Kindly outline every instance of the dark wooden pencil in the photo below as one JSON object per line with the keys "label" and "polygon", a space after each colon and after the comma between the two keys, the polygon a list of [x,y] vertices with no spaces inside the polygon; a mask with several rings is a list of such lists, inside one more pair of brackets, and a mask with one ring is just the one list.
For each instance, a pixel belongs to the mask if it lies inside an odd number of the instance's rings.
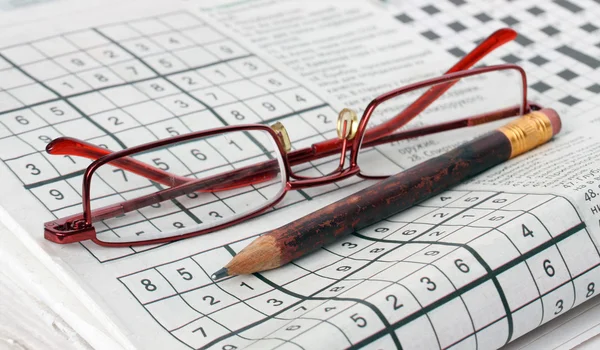
{"label": "dark wooden pencil", "polygon": [[560,130],[561,122],[556,112],[550,109],[543,109],[522,117],[498,129],[464,144],[457,148],[384,180],[286,225],[264,234],[241,251],[223,268],[212,275],[215,280],[230,275],[248,274],[276,268],[330,243],[343,236],[370,225],[400,212],[472,177],[498,164],[545,143]]}

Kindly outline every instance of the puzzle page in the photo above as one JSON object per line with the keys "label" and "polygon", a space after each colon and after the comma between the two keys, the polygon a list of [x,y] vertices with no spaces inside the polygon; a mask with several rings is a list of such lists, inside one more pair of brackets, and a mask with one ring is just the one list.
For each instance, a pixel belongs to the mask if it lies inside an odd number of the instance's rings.
{"label": "puzzle page", "polygon": [[[189,248],[198,251],[259,233],[282,224],[314,209],[322,196],[331,201],[367,185],[358,178],[303,191],[291,192],[275,209],[283,212],[267,220],[257,220],[222,234],[203,237],[180,244],[106,249],[89,242],[61,247],[42,240],[43,222],[81,212],[81,183],[83,171],[91,161],[73,156],[50,156],[43,150],[51,140],[60,136],[70,136],[114,150],[175,135],[222,126],[253,122],[267,124],[280,121],[286,124],[296,149],[335,136],[335,121],[339,107],[331,108],[333,100],[280,66],[266,55],[221,29],[221,25],[185,8],[156,4],[139,11],[139,2],[116,10],[77,8],[76,14],[69,14],[67,3],[51,20],[36,19],[36,26],[15,24],[26,20],[11,16],[13,23],[2,31],[0,55],[0,135],[3,220],[28,247],[63,279],[122,342],[148,345],[158,340],[142,337],[143,333],[129,331],[131,317],[142,310],[132,305],[117,277],[125,273],[178,256],[188,255]],[[224,203],[244,203],[242,194],[209,203],[174,202],[137,213],[127,224],[98,223],[99,233],[118,238],[128,232],[135,234],[193,225],[201,220],[218,220],[222,210],[235,210]],[[100,202],[114,203],[143,193],[155,185],[138,181],[134,186],[124,177],[103,178]],[[318,177],[330,171],[338,159],[323,159],[296,170],[299,174]],[[155,156],[163,166],[185,163],[185,153]],[[220,150],[229,163],[244,162],[239,158]],[[293,212],[282,210],[298,203]],[[136,334],[134,341],[124,334]],[[166,337],[158,333],[159,340]]]}
{"label": "puzzle page", "polygon": [[[567,200],[550,195],[528,195],[504,192],[451,191],[430,202],[364,230],[276,271],[250,276],[231,278],[215,284],[207,277],[248,242],[242,242],[196,254],[118,278],[153,318],[180,342],[193,348],[206,346],[299,349],[340,347],[406,348],[496,348],[546,322],[595,295],[600,271],[597,267],[600,259],[585,227]],[[571,216],[564,226],[544,227],[542,212],[568,210]]]}
{"label": "puzzle page", "polygon": [[[600,14],[600,6],[593,0],[571,1],[513,1],[507,0],[481,1],[454,0],[432,1],[423,0],[403,1],[372,1],[403,26],[397,36],[391,31],[379,31],[372,16],[362,16],[354,12],[330,9],[320,11],[303,7],[300,1],[287,1],[287,5],[275,6],[269,1],[253,1],[226,7],[199,5],[204,11],[217,18],[274,55],[291,68],[312,80],[340,99],[346,106],[361,110],[374,96],[423,78],[428,74],[408,74],[400,69],[412,65],[415,69],[421,64],[429,65],[430,73],[441,74],[497,29],[508,27],[515,29],[519,34],[516,39],[502,46],[487,56],[475,66],[508,63],[521,65],[527,73],[529,99],[557,110],[569,128],[575,120],[595,120],[600,103],[600,54],[599,27],[596,20]],[[331,26],[336,20],[353,23],[352,27],[335,31],[335,35],[318,36],[318,28]],[[384,39],[392,48],[381,49],[374,37]],[[375,65],[368,59],[379,56]],[[416,42],[420,50],[414,50]]]}
{"label": "puzzle page", "polygon": [[[384,1],[385,8],[409,28],[418,32],[426,40],[438,44],[458,59],[477,42],[491,31],[503,27],[511,27],[520,34],[515,41],[498,50],[485,63],[491,64],[512,63],[522,66],[527,72],[529,83],[529,95],[531,100],[551,106],[570,119],[598,122],[600,99],[600,30],[596,20],[600,14],[600,5],[593,1],[490,1],[482,2],[457,0],[451,1]],[[583,330],[594,326],[600,309],[596,308],[568,320],[556,320],[555,325],[564,322],[564,328],[545,327],[542,333],[532,333],[528,338],[520,340],[515,346],[527,345],[536,348],[563,347],[568,348],[590,337]],[[585,127],[580,124],[569,124],[568,129]],[[572,325],[585,317],[588,321],[577,326]],[[551,339],[557,339],[553,344]]]}
{"label": "puzzle page", "polygon": [[[16,25],[2,31],[0,54],[0,146],[3,218],[21,240],[76,291],[97,316],[118,308],[122,300],[99,292],[98,286],[105,286],[121,296],[123,291],[116,278],[129,263],[123,259],[148,250],[142,261],[159,247],[103,249],[95,244],[58,247],[43,241],[43,222],[81,211],[81,178],[89,160],[68,156],[50,156],[43,150],[51,140],[60,136],[71,136],[114,150],[183,133],[234,124],[286,122],[297,148],[334,136],[336,112],[317,89],[310,89],[238,40],[221,32],[218,25],[209,23],[185,8],[156,4],[150,6],[134,3],[115,11],[97,10],[79,12],[75,15],[58,17],[63,21],[39,21],[34,25]],[[148,231],[194,224],[202,214],[214,219],[223,207],[223,201],[204,206],[178,203],[163,206],[159,212],[140,214],[124,226],[105,226],[100,231],[117,237],[129,228],[145,227]],[[106,179],[101,200],[116,202],[152,187],[149,182],[126,187],[125,179]],[[292,192],[280,206],[285,207],[357,183],[359,178],[329,186],[313,191]],[[254,225],[231,235],[212,237],[222,242],[259,233],[267,229]],[[170,154],[161,160],[173,166],[181,155]],[[112,319],[100,317],[118,335],[126,329],[111,325]],[[310,166],[304,170],[320,176],[319,168]],[[40,246],[52,252],[52,259],[40,250]],[[209,238],[200,247],[216,244]],[[124,323],[129,323],[129,316],[121,314]],[[121,334],[123,343],[131,341]],[[70,275],[64,271],[78,271]]]}
{"label": "puzzle page", "polygon": [[[501,346],[597,295],[598,282],[597,218],[600,196],[597,167],[587,166],[583,157],[599,150],[593,129],[560,139],[471,182],[358,232],[280,269],[254,275],[233,277],[215,282],[208,277],[259,234],[279,226],[370,184],[356,177],[333,184],[290,192],[274,209],[257,218],[218,232],[182,241],[152,246],[104,248],[89,241],[61,246],[43,240],[43,222],[81,212],[81,181],[88,160],[73,156],[49,156],[43,149],[56,136],[73,136],[113,151],[176,135],[222,126],[280,121],[287,127],[295,149],[335,137],[335,120],[341,104],[315,86],[320,76],[308,74],[303,78],[226,26],[227,18],[167,3],[133,2],[118,8],[82,12],[5,30],[0,37],[0,164],[2,221],[73,290],[119,342],[128,348],[213,349],[272,348],[451,348],[482,349]],[[249,192],[233,191],[209,201],[194,201],[193,194],[133,212],[122,225],[108,219],[96,224],[100,235],[118,239],[190,226],[206,221],[218,222],[226,211],[233,213],[268,191],[259,184]],[[431,43],[421,42],[417,33],[403,33],[402,42],[377,41],[366,35],[362,44],[357,40],[355,67],[371,68],[374,75],[406,74],[408,81],[435,74],[440,69],[427,64],[449,54]],[[323,4],[313,15],[371,19],[370,28],[385,38],[396,37],[403,27],[391,16],[386,16],[368,3]],[[116,203],[155,191],[159,184],[119,172],[103,173],[95,201],[106,204]],[[158,169],[184,168],[191,177],[208,169],[196,169],[204,153],[160,150],[139,155],[150,159]],[[339,74],[339,98],[351,98],[357,106],[376,92],[375,79],[351,82]],[[334,169],[339,160],[334,156],[297,167],[298,175],[320,177]],[[248,161],[222,144],[208,144],[232,169]],[[393,145],[434,155],[444,150],[444,142],[413,143]],[[330,36],[355,30],[353,21],[330,21]],[[381,166],[409,167],[415,160],[386,160]],[[393,66],[389,53],[404,53],[403,64]],[[559,159],[571,160],[562,167]]]}
{"label": "puzzle page", "polygon": [[[119,280],[153,318],[180,342],[192,348],[256,348],[299,349],[324,348],[483,349],[498,348],[557,317],[595,296],[600,277],[600,256],[595,242],[598,232],[598,176],[586,177],[587,186],[579,182],[572,199],[555,194],[570,183],[562,182],[555,187],[550,177],[519,184],[536,170],[522,170],[524,163],[556,162],[570,152],[568,145],[579,142],[597,149],[598,141],[589,133],[585,135],[572,134],[559,142],[565,152],[554,152],[556,156],[544,156],[552,147],[545,147],[527,159],[517,159],[503,167],[369,227],[279,269],[249,276],[238,276],[215,282],[208,277],[253,239],[242,240],[175,259],[121,276]],[[563,168],[563,179],[582,180]],[[505,171],[513,177],[497,176]],[[576,165],[576,159],[565,167]],[[499,192],[492,188],[508,189]]]}
{"label": "puzzle page", "polygon": [[597,1],[590,0],[522,1],[497,0],[484,2],[460,0],[428,1],[382,1],[393,6],[386,8],[411,30],[418,32],[425,40],[438,44],[458,60],[477,43],[494,30],[504,27],[514,28],[519,34],[517,38],[500,49],[485,60],[486,64],[512,63],[520,65],[526,70],[529,80],[529,95],[532,100],[556,108],[564,117],[573,118],[597,119],[600,106],[600,28],[596,20],[600,14],[600,6]]}

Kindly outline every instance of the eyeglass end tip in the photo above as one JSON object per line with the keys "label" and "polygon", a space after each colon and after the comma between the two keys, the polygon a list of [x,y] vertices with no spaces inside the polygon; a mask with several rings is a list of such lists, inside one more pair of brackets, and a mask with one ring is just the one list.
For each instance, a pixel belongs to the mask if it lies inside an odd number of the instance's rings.
{"label": "eyeglass end tip", "polygon": [[229,276],[228,269],[224,267],[212,274],[211,278],[214,280],[218,280],[223,278]]}

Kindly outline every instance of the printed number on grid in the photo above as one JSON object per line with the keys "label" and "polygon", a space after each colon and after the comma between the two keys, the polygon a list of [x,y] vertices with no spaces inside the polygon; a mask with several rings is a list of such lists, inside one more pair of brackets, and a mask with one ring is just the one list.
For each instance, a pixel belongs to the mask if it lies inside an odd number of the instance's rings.
{"label": "printed number on grid", "polygon": [[[314,340],[325,334],[342,346],[358,345],[370,337],[380,344],[400,344],[404,348],[423,347],[442,348],[459,344],[473,348],[475,336],[498,346],[554,318],[595,295],[600,278],[600,257],[576,212],[566,199],[552,195],[530,195],[511,193],[449,191],[405,212],[336,242],[316,253],[280,269],[256,276],[239,276],[215,283],[207,275],[228,261],[230,255],[225,248],[218,248],[125,276],[119,279],[154,318],[177,339],[193,347],[229,345],[239,347],[253,343],[262,348],[272,348],[286,342],[301,348],[315,347]],[[564,222],[547,227],[548,215],[558,211],[568,214]],[[240,251],[249,241],[231,244],[229,249]],[[169,317],[174,309],[178,310],[178,319]]]}
{"label": "printed number on grid", "polygon": [[[81,212],[82,171],[91,160],[71,155],[49,155],[43,150],[52,140],[62,136],[74,137],[107,149],[114,150],[216,127],[253,123],[271,124],[279,120],[286,126],[296,147],[329,138],[335,127],[336,112],[313,93],[210,25],[187,13],[178,13],[159,17],[79,31],[0,49],[0,158],[31,192],[58,218]],[[100,236],[112,242],[142,238],[151,234],[208,224],[238,213],[248,204],[266,201],[277,192],[277,184],[265,183],[260,186],[229,192],[220,196],[193,193],[130,213],[120,220],[112,219],[96,225]],[[260,136],[239,133],[218,139],[201,140],[133,156],[152,167],[178,175],[192,177],[209,176],[268,158],[270,149],[262,144]],[[100,168],[92,181],[92,207],[97,208],[155,192],[164,187],[120,168],[107,166]],[[100,262],[135,253],[145,247],[119,253],[100,250],[90,245],[89,250]],[[300,198],[294,197],[279,204],[285,206],[297,202]],[[312,195],[321,195],[317,189]]]}

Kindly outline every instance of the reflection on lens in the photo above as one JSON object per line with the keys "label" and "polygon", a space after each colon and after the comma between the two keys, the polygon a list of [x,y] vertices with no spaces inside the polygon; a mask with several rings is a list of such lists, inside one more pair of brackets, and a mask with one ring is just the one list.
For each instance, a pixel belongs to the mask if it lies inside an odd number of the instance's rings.
{"label": "reflection on lens", "polygon": [[[438,98],[422,110],[407,124],[399,129],[395,129],[394,134],[445,123],[455,122],[465,118],[478,117],[494,118],[498,119],[521,115],[524,108],[521,76],[518,71],[511,69],[483,73],[463,78],[457,81]],[[442,154],[475,137],[506,123],[507,118],[474,127],[469,127],[401,140],[391,141],[370,147],[367,135],[363,140],[358,157],[358,163],[362,174],[369,176],[389,176],[411,167],[429,158]],[[417,100],[427,91],[434,91],[450,84],[444,83],[435,86],[429,86],[406,93],[384,102],[375,109],[367,125],[367,131],[385,127],[394,130],[393,119],[406,109],[414,107]]]}
{"label": "reflection on lens", "polygon": [[93,209],[129,200],[134,200],[145,205],[122,216],[95,223],[99,240],[106,242],[130,242],[177,236],[206,229],[236,220],[268,206],[280,197],[285,187],[284,163],[275,141],[268,132],[260,130],[246,130],[226,133],[153,149],[125,158],[114,160],[100,167],[95,173],[91,183],[92,203]]}

